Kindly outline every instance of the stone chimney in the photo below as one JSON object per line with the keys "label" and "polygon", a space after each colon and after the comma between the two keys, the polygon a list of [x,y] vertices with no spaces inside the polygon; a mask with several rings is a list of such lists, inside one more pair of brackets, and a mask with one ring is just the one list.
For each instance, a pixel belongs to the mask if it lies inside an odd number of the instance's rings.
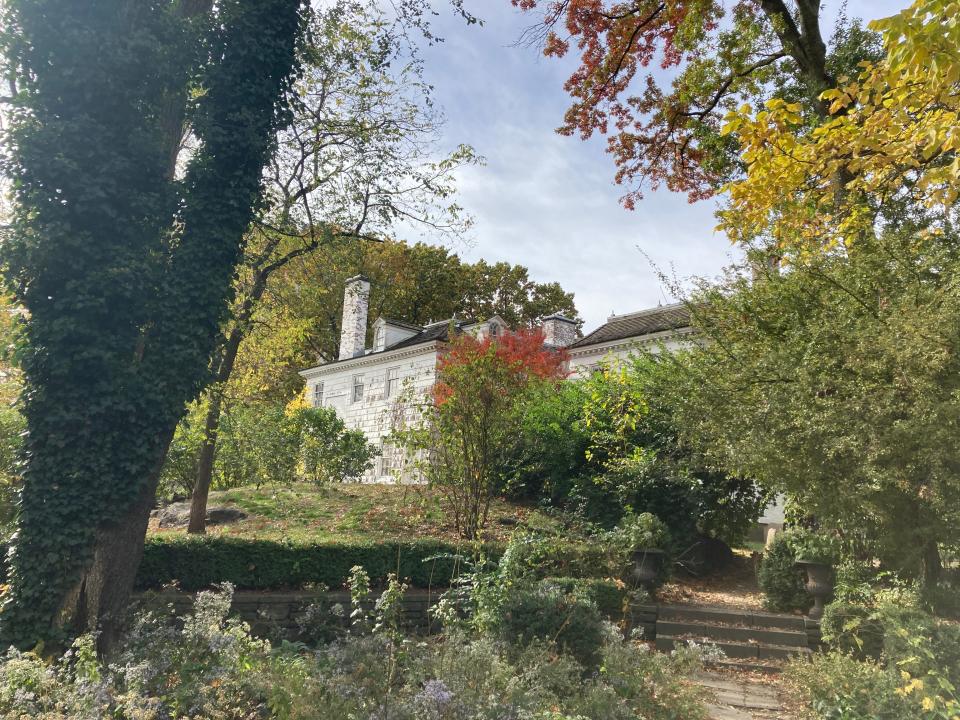
{"label": "stone chimney", "polygon": [[559,314],[554,314],[545,318],[542,322],[542,330],[544,334],[544,344],[554,347],[567,347],[576,341],[578,337],[576,322]]}
{"label": "stone chimney", "polygon": [[365,351],[366,332],[370,287],[369,281],[362,274],[346,280],[345,287],[341,335],[339,353],[339,360],[345,360],[364,355]]}

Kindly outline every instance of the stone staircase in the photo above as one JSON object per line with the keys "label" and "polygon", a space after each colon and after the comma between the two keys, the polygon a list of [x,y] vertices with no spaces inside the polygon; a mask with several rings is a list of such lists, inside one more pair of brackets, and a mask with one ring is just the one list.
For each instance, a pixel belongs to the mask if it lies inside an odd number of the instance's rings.
{"label": "stone staircase", "polygon": [[797,616],[744,611],[736,609],[675,605],[660,605],[656,620],[655,643],[657,650],[668,651],[691,640],[700,644],[707,643],[715,645],[724,652],[726,659],[718,664],[748,670],[777,673],[783,662],[795,656],[808,656],[812,651],[808,625],[804,618]]}

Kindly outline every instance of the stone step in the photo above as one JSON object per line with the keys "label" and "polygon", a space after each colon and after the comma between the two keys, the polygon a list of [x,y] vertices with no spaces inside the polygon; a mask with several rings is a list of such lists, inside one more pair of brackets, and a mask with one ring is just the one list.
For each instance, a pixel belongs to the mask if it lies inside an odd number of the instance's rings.
{"label": "stone step", "polygon": [[798,631],[805,631],[805,622],[803,617],[794,615],[769,613],[712,607],[705,607],[690,605],[662,605],[659,609],[658,619],[677,622],[695,622],[726,625],[751,627],[763,629],[778,629]]}
{"label": "stone step", "polygon": [[762,644],[807,648],[808,644],[807,632],[803,631],[711,624],[686,621],[661,621],[657,621],[657,635],[680,637],[686,636],[707,638],[711,640],[722,641],[754,642]]}
{"label": "stone step", "polygon": [[712,661],[707,663],[708,667],[714,668],[721,671],[726,670],[744,671],[757,673],[761,673],[767,675],[777,675],[781,673],[783,669],[783,659],[767,659],[762,661],[758,658],[756,659],[748,659]]}
{"label": "stone step", "polygon": [[721,676],[714,673],[703,672],[697,674],[693,679],[699,685],[709,690],[716,702],[722,705],[752,710],[779,710],[781,705],[778,693],[774,688],[754,682],[746,682]]}
{"label": "stone step", "polygon": [[756,643],[728,641],[712,641],[708,638],[688,637],[680,637],[658,634],[655,643],[656,650],[668,652],[677,647],[685,645],[691,640],[699,644],[709,644],[717,647],[724,652],[727,658],[736,659],[762,660],[773,659],[786,659],[797,656],[806,656],[811,653],[810,648]]}

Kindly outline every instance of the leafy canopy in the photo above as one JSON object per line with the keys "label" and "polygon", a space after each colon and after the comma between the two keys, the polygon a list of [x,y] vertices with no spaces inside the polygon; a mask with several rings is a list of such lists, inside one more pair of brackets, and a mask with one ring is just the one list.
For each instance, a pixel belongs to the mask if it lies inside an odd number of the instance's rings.
{"label": "leafy canopy", "polygon": [[597,133],[607,136],[607,148],[617,166],[616,182],[628,187],[622,203],[631,209],[640,198],[644,183],[686,193],[692,201],[709,197],[726,182],[742,175],[743,167],[736,138],[720,132],[723,116],[741,103],[780,98],[800,106],[804,121],[815,125],[826,113],[819,94],[835,85],[835,77],[854,71],[859,61],[877,56],[875,37],[841,15],[829,47],[822,34],[820,0],[739,0],[730,4],[716,0],[511,0],[512,4],[528,12],[541,11],[540,22],[528,31],[525,39],[542,45],[545,56],[562,57],[573,51],[579,55],[577,66],[563,87],[573,99],[558,132],[587,139]]}
{"label": "leafy canopy", "polygon": [[729,185],[730,205],[721,215],[722,228],[736,241],[749,242],[761,236],[777,244],[783,253],[800,258],[809,253],[845,249],[894,220],[890,215],[905,205],[926,213],[926,232],[941,232],[956,220],[955,204],[960,184],[960,62],[956,50],[960,41],[960,4],[946,0],[918,0],[898,14],[871,24],[883,37],[884,57],[866,63],[820,96],[829,104],[829,116],[821,125],[808,130],[799,105],[780,99],[769,100],[756,114],[748,104],[729,115],[723,131],[738,135],[747,169],[746,177]]}

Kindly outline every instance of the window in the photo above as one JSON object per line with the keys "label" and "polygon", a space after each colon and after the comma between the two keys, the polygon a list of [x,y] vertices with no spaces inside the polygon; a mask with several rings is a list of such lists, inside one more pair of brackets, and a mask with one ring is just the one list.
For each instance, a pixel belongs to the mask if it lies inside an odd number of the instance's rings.
{"label": "window", "polygon": [[324,392],[324,382],[318,382],[313,389],[313,407],[318,408],[323,406]]}
{"label": "window", "polygon": [[381,448],[380,466],[379,473],[380,477],[387,476],[391,476],[394,469],[394,450],[393,445],[387,442],[383,442]]}
{"label": "window", "polygon": [[385,327],[381,326],[376,329],[374,343],[374,350],[383,350],[385,347]]}
{"label": "window", "polygon": [[399,388],[399,368],[391,368],[386,371],[384,397],[387,398],[393,397],[397,392]]}
{"label": "window", "polygon": [[499,333],[499,327],[496,322],[492,322],[488,324],[489,330],[489,336],[492,338],[496,338]]}
{"label": "window", "polygon": [[364,393],[364,375],[355,375],[353,378],[353,387],[352,400],[354,403],[362,401]]}

